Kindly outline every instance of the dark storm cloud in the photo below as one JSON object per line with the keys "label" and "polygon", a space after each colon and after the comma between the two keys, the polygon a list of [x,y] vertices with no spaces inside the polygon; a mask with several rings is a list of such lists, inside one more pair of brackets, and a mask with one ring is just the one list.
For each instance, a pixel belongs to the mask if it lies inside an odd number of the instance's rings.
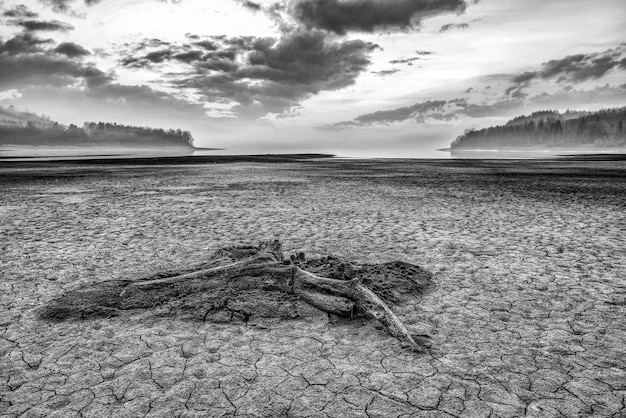
{"label": "dark storm cloud", "polygon": [[7,23],[17,26],[21,26],[28,31],[58,31],[65,32],[73,30],[75,28],[71,25],[57,20],[48,21],[38,20],[11,20]]}
{"label": "dark storm cloud", "polygon": [[441,26],[440,30],[439,31],[440,33],[449,31],[455,29],[466,29],[470,26],[466,23],[461,23],[459,24],[448,24]]}
{"label": "dark storm cloud", "polygon": [[459,13],[465,11],[466,3],[462,0],[296,0],[292,3],[291,12],[298,21],[310,28],[324,29],[339,34],[344,34],[349,31],[373,32],[377,30],[406,29],[419,24],[422,19],[441,14],[451,12]]}
{"label": "dark storm cloud", "polygon": [[55,47],[54,52],[65,55],[71,58],[84,56],[92,54],[88,50],[81,46],[72,42],[64,42]]}
{"label": "dark storm cloud", "polygon": [[3,17],[18,18],[35,18],[39,16],[38,13],[32,12],[27,6],[23,5],[18,5],[11,8],[3,12],[2,15]]}
{"label": "dark storm cloud", "polygon": [[579,83],[591,79],[597,79],[602,77],[615,68],[619,68],[626,69],[624,54],[626,54],[626,44],[622,44],[615,48],[603,52],[593,53],[569,55],[563,58],[549,61],[542,64],[539,70],[525,72],[514,77],[510,80],[513,84],[506,92],[512,95],[520,95],[523,89],[529,85],[532,80],[539,79],[543,80],[556,78],[556,82]]}
{"label": "dark storm cloud", "polygon": [[324,31],[310,30],[296,30],[285,34],[280,39],[251,37],[213,37],[204,39],[191,35],[187,36],[189,42],[181,45],[172,45],[152,51],[147,47],[132,47],[130,54],[121,61],[124,66],[138,68],[157,66],[165,62],[176,61],[188,64],[187,70],[182,73],[169,75],[168,81],[177,88],[191,89],[206,101],[232,104],[231,113],[244,118],[258,118],[270,113],[282,113],[298,105],[300,101],[324,90],[337,90],[353,84],[358,76],[366,70],[370,62],[369,55],[378,45],[358,40],[338,40]]}

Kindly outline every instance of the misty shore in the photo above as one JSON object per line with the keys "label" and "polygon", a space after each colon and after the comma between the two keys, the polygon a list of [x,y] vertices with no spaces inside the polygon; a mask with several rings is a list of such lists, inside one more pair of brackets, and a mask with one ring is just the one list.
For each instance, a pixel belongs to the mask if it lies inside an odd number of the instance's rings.
{"label": "misty shore", "polygon": [[557,159],[561,158],[576,159],[584,159],[593,156],[597,158],[600,156],[605,159],[623,159],[626,154],[626,148],[596,148],[592,147],[578,148],[540,148],[529,147],[525,148],[499,148],[493,149],[475,148],[450,148],[440,150],[447,151],[453,159]]}
{"label": "misty shore", "polygon": [[331,154],[303,153],[299,154],[259,154],[237,155],[209,155],[205,152],[192,151],[191,153],[182,155],[169,152],[155,153],[103,154],[64,156],[28,157],[18,156],[0,157],[0,163],[15,166],[20,165],[25,166],[53,164],[51,165],[87,165],[91,164],[114,165],[178,165],[224,163],[250,162],[267,163],[283,163],[310,160],[334,158],[335,156]]}

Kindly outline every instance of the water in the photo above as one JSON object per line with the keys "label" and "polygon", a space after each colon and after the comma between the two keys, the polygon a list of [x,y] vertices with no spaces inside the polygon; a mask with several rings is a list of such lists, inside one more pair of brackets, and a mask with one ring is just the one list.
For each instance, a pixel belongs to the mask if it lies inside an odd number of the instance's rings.
{"label": "water", "polygon": [[221,150],[197,149],[193,149],[180,147],[148,148],[127,148],[105,147],[50,147],[28,146],[0,146],[0,161],[43,161],[66,160],[91,159],[134,158],[175,157],[203,155],[216,155]]}
{"label": "water", "polygon": [[470,149],[452,149],[450,152],[451,157],[455,159],[552,159],[564,156],[589,155],[606,154],[626,154],[626,149],[622,148],[588,148],[566,149],[561,149]]}

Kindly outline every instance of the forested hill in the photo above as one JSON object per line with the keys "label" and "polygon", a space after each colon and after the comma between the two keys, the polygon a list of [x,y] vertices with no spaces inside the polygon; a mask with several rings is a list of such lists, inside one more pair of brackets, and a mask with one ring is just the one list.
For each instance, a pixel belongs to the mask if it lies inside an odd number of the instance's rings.
{"label": "forested hill", "polygon": [[7,108],[0,106],[0,126],[25,126],[28,122],[40,127],[49,127],[55,123],[45,116],[40,116],[34,113],[26,111],[20,111],[15,109],[11,106]]}
{"label": "forested hill", "polygon": [[72,146],[127,147],[141,148],[164,147],[180,147],[193,148],[193,137],[189,131],[130,126],[113,123],[93,122],[85,122],[82,128],[72,124],[68,127],[52,121],[48,118],[25,112],[20,112],[11,108],[7,109],[0,107],[0,145]]}
{"label": "forested hill", "polygon": [[469,130],[452,142],[451,149],[509,149],[533,147],[550,148],[563,148],[588,146],[602,148],[626,147],[626,107],[589,112],[568,111],[562,114],[557,111],[540,111],[527,116],[516,117],[503,125],[491,127],[479,130]]}

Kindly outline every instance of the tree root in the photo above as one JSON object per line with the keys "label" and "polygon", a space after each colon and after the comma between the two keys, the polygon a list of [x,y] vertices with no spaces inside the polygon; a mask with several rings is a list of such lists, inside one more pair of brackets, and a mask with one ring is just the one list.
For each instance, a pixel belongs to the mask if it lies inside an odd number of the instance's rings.
{"label": "tree root", "polygon": [[[115,313],[123,310],[152,308],[191,296],[196,297],[190,309],[208,309],[197,298],[199,293],[208,294],[209,303],[216,309],[222,309],[229,301],[245,291],[266,294],[282,295],[288,305],[280,305],[281,312],[289,309],[289,300],[299,300],[329,314],[345,317],[363,316],[378,321],[390,334],[416,351],[423,351],[421,347],[381,297],[364,284],[364,277],[359,276],[363,271],[347,262],[333,258],[334,269],[331,275],[335,278],[324,277],[309,270],[308,266],[316,268],[315,262],[307,263],[303,253],[292,256],[290,261],[284,259],[281,243],[277,240],[263,243],[256,249],[249,247],[237,247],[217,251],[211,258],[211,264],[206,268],[181,274],[134,281],[102,282],[85,289],[75,290],[54,300],[40,311],[40,318],[56,320],[77,316],[78,311],[82,318],[97,316],[101,313]],[[386,283],[387,275],[377,282],[386,299],[390,301],[390,292],[395,292],[394,283]],[[398,272],[423,273],[417,266],[401,263]],[[404,289],[409,293],[422,291],[429,283],[430,275],[425,281],[413,283],[414,289]],[[377,266],[369,266],[376,273]],[[240,308],[232,307],[229,311],[235,311]],[[243,310],[246,318],[251,314]],[[212,308],[208,307],[209,311],[202,316],[206,317]],[[325,265],[332,264],[328,258]]]}

